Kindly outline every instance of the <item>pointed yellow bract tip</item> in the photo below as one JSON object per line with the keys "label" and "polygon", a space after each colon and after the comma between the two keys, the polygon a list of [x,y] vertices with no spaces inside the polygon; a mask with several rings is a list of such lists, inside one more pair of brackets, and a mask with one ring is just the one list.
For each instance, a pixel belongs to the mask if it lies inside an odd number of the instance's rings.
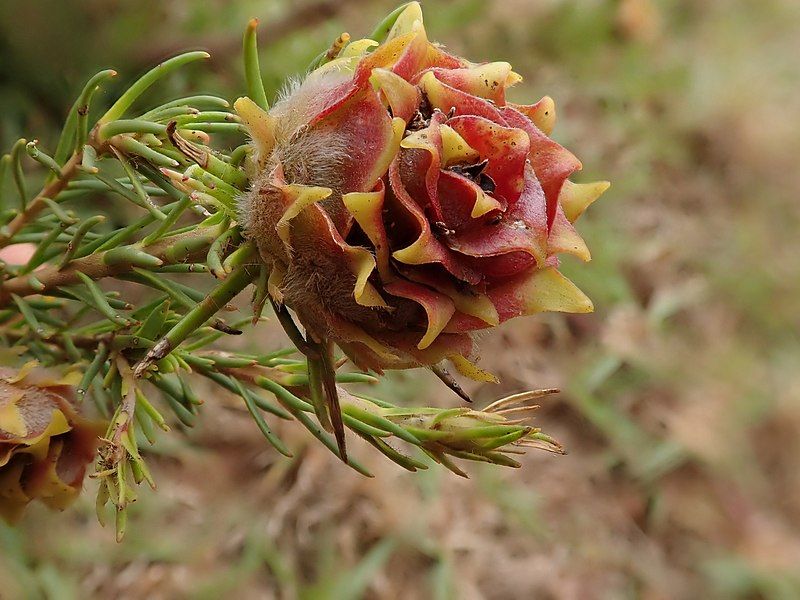
{"label": "pointed yellow bract tip", "polygon": [[429,347],[437,338],[444,329],[455,311],[455,307],[450,299],[442,296],[440,302],[435,306],[424,306],[427,314],[428,322],[425,333],[417,345],[418,350],[423,350]]}
{"label": "pointed yellow bract tip", "polygon": [[518,73],[512,70],[509,74],[506,80],[506,86],[511,87],[523,81],[523,76]]}
{"label": "pointed yellow bract tip", "polygon": [[342,51],[339,56],[339,58],[343,58],[362,57],[367,54],[370,49],[377,47],[379,43],[370,39],[365,38],[350,42]]}
{"label": "pointed yellow bract tip", "polygon": [[588,183],[576,183],[566,180],[559,195],[559,201],[569,222],[573,222],[595,201],[610,187],[611,183],[608,181],[600,181]]}
{"label": "pointed yellow bract tip", "polygon": [[389,104],[396,118],[404,117],[403,129],[405,129],[405,120],[409,120],[416,110],[419,102],[418,93],[415,87],[403,78],[389,70],[381,68],[374,68],[370,76],[370,82],[376,92],[380,92],[385,101]]}
{"label": "pointed yellow bract tip", "polygon": [[497,200],[488,195],[481,190],[479,190],[477,194],[476,201],[471,212],[471,218],[475,219],[485,215],[493,210],[502,209],[503,205]]}
{"label": "pointed yellow bract tip", "polygon": [[392,253],[392,257],[405,264],[416,265],[429,263],[430,259],[424,251],[425,247],[429,242],[430,236],[421,235],[417,240],[407,247],[402,249],[397,250]]}
{"label": "pointed yellow bract tip", "polygon": [[6,382],[12,384],[18,383],[22,381],[31,374],[31,372],[39,366],[39,362],[35,359],[27,362],[21,367],[20,367],[15,375],[10,377],[5,378]]}
{"label": "pointed yellow bract tip", "polygon": [[261,161],[271,152],[275,144],[274,129],[275,126],[274,119],[269,113],[257,105],[254,101],[247,97],[240,97],[234,103],[233,108],[242,121],[251,137],[258,153],[258,160]]}
{"label": "pointed yellow bract tip", "polygon": [[547,135],[551,134],[555,125],[557,117],[555,103],[553,99],[548,96],[544,96],[540,101],[536,103],[534,112],[531,116],[532,121],[541,131]]}
{"label": "pointed yellow bract tip", "polygon": [[467,86],[468,91],[480,97],[498,101],[507,88],[521,81],[522,77],[513,71],[510,63],[503,61],[498,61],[477,65],[469,70]]}
{"label": "pointed yellow bract tip", "polygon": [[362,306],[376,308],[386,308],[388,306],[374,286],[368,282],[364,282],[361,286],[361,291],[359,292],[354,291],[354,297],[357,303]]}
{"label": "pointed yellow bract tip", "polygon": [[441,95],[442,87],[443,87],[441,83],[436,77],[433,72],[427,71],[419,80],[418,85],[429,99],[432,104],[436,104]]}
{"label": "pointed yellow bract tip", "polygon": [[374,247],[378,271],[385,283],[390,281],[393,277],[389,262],[389,252],[388,241],[382,226],[382,214],[384,193],[383,190],[370,192],[351,192],[342,195],[342,202],[372,243]]}
{"label": "pointed yellow bract tip", "polygon": [[479,153],[469,146],[462,136],[451,127],[443,124],[440,129],[442,140],[442,155],[441,159],[443,168],[452,164],[476,160],[480,158]]}
{"label": "pointed yellow bract tip", "polygon": [[555,104],[552,98],[548,96],[544,96],[539,101],[532,105],[526,105],[512,104],[513,107],[524,114],[544,133],[549,136],[551,134],[556,122],[556,111]]}
{"label": "pointed yellow bract tip", "polygon": [[591,255],[586,243],[564,214],[559,211],[554,221],[547,242],[548,250],[548,254],[552,255],[564,253],[571,254],[586,262],[591,261]]}
{"label": "pointed yellow bract tip", "polygon": [[421,149],[435,152],[435,147],[429,137],[429,132],[425,129],[421,129],[410,134],[401,141],[400,146],[405,149]]}
{"label": "pointed yellow bract tip", "polygon": [[411,2],[398,17],[394,25],[387,36],[387,41],[391,40],[402,35],[413,32],[422,26],[423,22],[423,16],[422,9],[419,2]]}
{"label": "pointed yellow bract tip", "polygon": [[306,208],[317,202],[326,198],[332,194],[332,190],[329,188],[316,186],[308,186],[297,184],[283,185],[283,191],[289,198],[288,205],[283,214],[276,224],[276,232],[283,242],[287,250],[291,253],[290,228],[291,220],[295,218]]}
{"label": "pointed yellow bract tip", "polygon": [[394,117],[389,125],[391,132],[389,139],[379,157],[375,161],[371,173],[371,177],[378,180],[388,169],[398,152],[401,145],[401,141],[405,130],[405,121],[398,117]]}
{"label": "pointed yellow bract tip", "polygon": [[519,295],[525,300],[522,314],[527,315],[543,312],[563,312],[580,314],[593,312],[594,306],[590,299],[572,282],[553,267],[549,267],[535,271],[520,290]]}
{"label": "pointed yellow bract tip", "polygon": [[370,252],[364,249],[356,247],[349,249],[350,257],[350,269],[356,279],[354,286],[354,298],[357,303],[362,306],[373,307],[387,307],[386,303],[376,289],[368,280],[375,268],[376,264],[375,259]]}

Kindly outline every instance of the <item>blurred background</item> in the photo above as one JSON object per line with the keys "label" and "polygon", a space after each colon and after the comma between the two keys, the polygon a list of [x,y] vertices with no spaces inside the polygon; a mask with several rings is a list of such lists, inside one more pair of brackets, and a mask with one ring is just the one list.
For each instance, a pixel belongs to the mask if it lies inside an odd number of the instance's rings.
{"label": "blurred background", "polygon": [[[94,521],[94,481],[76,507],[59,516],[35,505],[17,530],[0,524],[0,598],[202,598],[413,599],[800,598],[800,169],[800,4],[794,0],[425,0],[426,24],[431,37],[473,60],[509,60],[525,78],[510,97],[530,103],[546,94],[555,98],[560,119],[553,136],[581,158],[585,169],[574,180],[610,179],[614,186],[577,224],[594,254],[588,266],[565,259],[565,271],[596,301],[593,315],[546,315],[510,323],[484,340],[482,365],[502,375],[502,386],[469,387],[479,407],[506,393],[537,387],[560,387],[563,392],[544,401],[536,423],[568,446],[568,457],[529,452],[520,470],[467,465],[470,481],[438,468],[411,475],[355,441],[352,451],[377,475],[372,481],[356,475],[292,423],[277,424],[297,457],[287,461],[266,445],[243,407],[215,390],[195,431],[162,437],[151,455],[159,492],[141,490],[123,545]],[[214,54],[208,65],[190,67],[155,89],[148,99],[208,91],[234,99],[245,91],[239,57],[241,33],[250,16],[261,18],[261,66],[272,94],[344,30],[359,37],[394,6],[386,0],[136,0],[0,0],[0,145],[7,149],[18,136],[42,139],[42,148],[52,148],[68,109],[86,79],[103,66],[116,68],[120,87],[160,59],[197,46]],[[394,374],[380,392],[399,402],[455,406],[459,400],[424,372]],[[275,328],[264,325],[244,343],[272,349],[285,342]],[[112,85],[99,103],[115,97]]]}

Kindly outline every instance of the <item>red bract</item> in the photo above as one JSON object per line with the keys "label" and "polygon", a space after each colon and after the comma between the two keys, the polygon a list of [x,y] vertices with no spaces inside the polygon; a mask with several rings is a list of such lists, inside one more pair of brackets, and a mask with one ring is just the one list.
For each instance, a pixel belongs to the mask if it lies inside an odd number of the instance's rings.
{"label": "red bract", "polygon": [[418,4],[412,3],[400,16],[383,44],[366,40],[349,43],[337,58],[317,69],[266,113],[244,97],[235,106],[253,135],[253,189],[244,197],[242,206],[247,234],[256,242],[263,260],[271,266],[270,295],[291,307],[315,339],[333,339],[361,367],[377,370],[435,364],[449,358],[463,374],[479,379],[492,378],[470,363],[475,354],[471,333],[516,317],[543,311],[591,312],[592,302],[558,271],[558,253],[570,253],[588,261],[590,252],[571,224],[607,187],[608,183],[574,184],[566,179],[582,165],[571,153],[548,137],[555,118],[553,101],[546,96],[531,106],[506,102],[506,90],[522,79],[505,62],[473,64],[428,41]]}

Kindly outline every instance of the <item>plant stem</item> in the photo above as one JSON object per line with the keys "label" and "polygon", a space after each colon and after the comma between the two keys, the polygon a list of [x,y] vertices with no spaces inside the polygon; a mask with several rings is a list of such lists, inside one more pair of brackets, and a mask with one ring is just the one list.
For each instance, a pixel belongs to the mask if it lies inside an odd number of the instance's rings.
{"label": "plant stem", "polygon": [[[43,286],[34,287],[27,276],[18,276],[5,281],[0,281],[0,308],[6,306],[11,300],[12,293],[22,297],[36,294],[47,294],[48,291],[61,286],[68,286],[81,282],[79,272],[94,280],[132,272],[136,265],[129,262],[121,262],[114,264],[106,264],[105,259],[106,252],[100,252],[73,261],[60,271],[58,265],[53,265],[36,272],[36,276]],[[199,228],[193,231],[165,238],[147,247],[147,254],[157,257],[164,265],[178,262],[191,261],[204,257],[218,233],[216,226]],[[193,242],[206,237],[207,243],[194,248],[193,252],[179,261],[170,260],[169,256],[173,254],[170,250],[177,244]],[[132,247],[142,250],[140,243]]]}
{"label": "plant stem", "polygon": [[134,372],[135,377],[141,377],[151,364],[165,357],[189,336],[224,307],[231,300],[249,285],[257,275],[258,268],[251,265],[243,265],[236,270],[181,319],[145,356],[135,367]]}
{"label": "plant stem", "polygon": [[13,241],[13,237],[24,227],[34,219],[47,205],[44,199],[53,199],[65,188],[70,179],[74,176],[81,159],[81,154],[73,154],[61,170],[58,178],[44,186],[34,199],[26,206],[25,210],[15,217],[0,234],[0,248],[7,246]]}

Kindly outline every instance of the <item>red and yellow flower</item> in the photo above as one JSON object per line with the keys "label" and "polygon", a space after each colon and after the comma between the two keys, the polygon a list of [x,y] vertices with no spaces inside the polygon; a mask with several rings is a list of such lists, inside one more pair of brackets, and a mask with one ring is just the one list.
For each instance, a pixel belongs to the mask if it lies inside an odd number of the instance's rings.
{"label": "red and yellow flower", "polygon": [[383,43],[360,39],[347,45],[336,58],[313,71],[266,112],[244,97],[235,104],[253,138],[252,188],[241,202],[246,234],[257,243],[261,257],[271,268],[270,295],[292,308],[315,339],[334,339],[359,367],[377,370],[432,365],[448,358],[462,374],[479,379],[491,378],[471,363],[475,355],[472,333],[520,316],[544,311],[591,312],[592,302],[558,271],[558,254],[568,253],[589,261],[589,251],[571,223],[609,186],[607,182],[576,184],[567,179],[582,166],[573,154],[548,137],[555,120],[554,104],[548,96],[529,106],[506,101],[506,90],[522,79],[507,62],[471,63],[428,41],[419,5],[413,2],[402,12]]}
{"label": "red and yellow flower", "polygon": [[92,461],[99,442],[100,424],[82,417],[79,412],[71,376],[61,377],[49,371],[29,365],[18,370],[0,366],[0,516],[12,522],[20,517],[28,504],[36,498],[54,509],[65,509],[80,493],[87,467]]}

